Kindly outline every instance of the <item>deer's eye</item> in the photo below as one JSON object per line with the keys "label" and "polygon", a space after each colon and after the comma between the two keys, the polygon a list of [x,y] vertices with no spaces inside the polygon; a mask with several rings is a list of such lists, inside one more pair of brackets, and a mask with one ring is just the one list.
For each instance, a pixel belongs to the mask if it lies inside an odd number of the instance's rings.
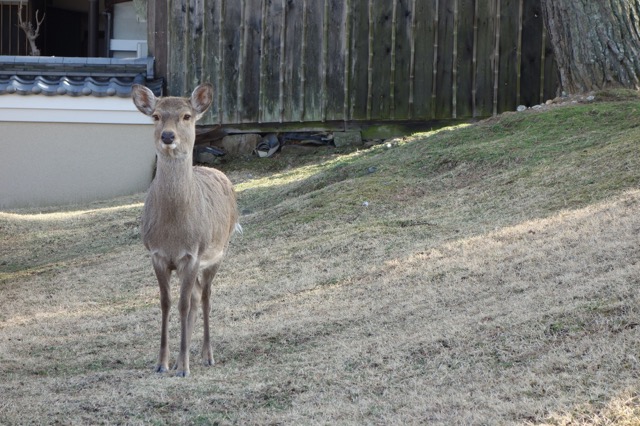
{"label": "deer's eye", "polygon": [[191,115],[190,114],[186,114],[183,116],[183,120],[188,121],[191,119]]}
{"label": "deer's eye", "polygon": [[152,117],[153,121],[157,122],[158,121],[160,120],[160,116],[157,114],[153,114]]}

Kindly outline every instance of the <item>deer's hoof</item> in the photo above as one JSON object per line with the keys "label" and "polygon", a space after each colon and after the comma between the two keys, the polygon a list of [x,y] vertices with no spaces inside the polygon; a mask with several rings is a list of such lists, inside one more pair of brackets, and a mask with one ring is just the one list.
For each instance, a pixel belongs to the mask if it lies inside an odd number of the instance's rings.
{"label": "deer's hoof", "polygon": [[212,350],[210,345],[204,344],[202,349],[201,356],[202,362],[205,367],[209,367],[214,365],[215,363],[212,353]]}
{"label": "deer's hoof", "polygon": [[158,365],[155,370],[156,373],[166,373],[168,371],[168,367],[163,365]]}
{"label": "deer's hoof", "polygon": [[185,377],[189,376],[189,371],[187,370],[180,370],[176,372],[176,377]]}

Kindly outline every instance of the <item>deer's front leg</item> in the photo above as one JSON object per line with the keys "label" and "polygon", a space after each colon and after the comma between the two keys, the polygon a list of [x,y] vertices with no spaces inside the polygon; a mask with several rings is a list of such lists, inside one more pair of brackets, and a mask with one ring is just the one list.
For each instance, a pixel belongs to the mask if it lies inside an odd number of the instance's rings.
{"label": "deer's front leg", "polygon": [[190,312],[192,292],[197,278],[199,263],[197,257],[190,254],[187,254],[181,258],[178,268],[178,274],[181,281],[180,298],[178,307],[181,320],[181,329],[180,350],[175,367],[177,376],[184,377],[189,376],[189,351],[192,327],[190,323]]}
{"label": "deer's front leg", "polygon": [[168,266],[168,262],[160,255],[155,252],[152,256],[152,261],[155,273],[158,281],[160,293],[160,300],[162,316],[161,325],[161,329],[160,350],[156,372],[162,373],[168,371],[169,352],[168,343],[168,322],[171,303],[170,288],[170,279],[171,271]]}

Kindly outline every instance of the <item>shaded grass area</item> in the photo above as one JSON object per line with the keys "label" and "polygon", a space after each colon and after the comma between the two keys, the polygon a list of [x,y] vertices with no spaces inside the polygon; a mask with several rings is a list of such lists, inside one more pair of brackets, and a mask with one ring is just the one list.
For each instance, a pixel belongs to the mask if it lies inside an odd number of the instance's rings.
{"label": "shaded grass area", "polygon": [[[136,235],[142,195],[97,204],[40,212],[25,210],[0,213],[0,297],[4,304],[0,318],[0,423],[141,424],[634,424],[640,421],[639,393],[640,313],[638,296],[640,244],[638,128],[640,105],[631,92],[599,94],[609,102],[555,108],[548,111],[505,115],[478,123],[397,139],[369,150],[335,153],[323,152],[296,159],[233,161],[222,166],[237,186],[245,233],[232,241],[230,253],[214,285],[212,324],[216,365],[210,370],[196,364],[202,330],[198,322],[193,341],[192,375],[187,380],[152,373],[157,352],[160,317],[157,290],[150,263]],[[175,308],[170,331],[173,356],[177,350],[179,328]]]}
{"label": "shaded grass area", "polygon": [[[3,237],[3,243],[0,247],[0,285],[6,281],[17,278],[15,274],[26,275],[42,273],[49,270],[66,268],[69,262],[91,253],[105,253],[129,244],[139,244],[138,226],[142,196],[120,198],[118,202],[123,204],[112,207],[103,207],[105,202],[94,203],[90,206],[69,207],[51,212],[31,209],[16,210],[9,212],[0,212],[0,231]],[[77,238],[80,234],[91,238]]]}

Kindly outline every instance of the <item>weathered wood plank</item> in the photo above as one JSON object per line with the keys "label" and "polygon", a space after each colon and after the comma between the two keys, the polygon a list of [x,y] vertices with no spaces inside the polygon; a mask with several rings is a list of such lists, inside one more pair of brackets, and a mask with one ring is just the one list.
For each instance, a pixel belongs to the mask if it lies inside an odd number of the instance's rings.
{"label": "weathered wood plank", "polygon": [[474,34],[473,21],[475,10],[475,0],[458,0],[457,49],[457,57],[455,65],[457,71],[456,76],[456,106],[455,110],[457,118],[467,118],[473,116],[472,94],[473,84],[473,56]]}
{"label": "weathered wood plank", "polygon": [[345,52],[344,75],[344,80],[343,91],[344,95],[343,104],[343,120],[348,121],[350,118],[350,98],[349,94],[350,88],[350,83],[351,45],[350,40],[352,36],[351,33],[351,16],[353,12],[351,0],[346,0],[344,21],[345,27],[345,36],[343,42]]}
{"label": "weathered wood plank", "polygon": [[304,108],[303,121],[322,121],[323,103],[322,87],[324,83],[323,74],[324,65],[323,60],[322,50],[324,31],[324,1],[314,0],[307,0],[305,17],[304,30],[305,36],[304,41],[306,48],[302,54],[305,65],[303,74],[304,80]]}
{"label": "weathered wood plank", "polygon": [[147,5],[147,13],[148,29],[154,29],[149,31],[148,38],[149,52],[154,58],[155,76],[164,76],[168,75],[169,66],[167,56],[168,52],[166,48],[168,37],[167,31],[168,15],[167,7],[168,0],[159,0],[151,2]]}
{"label": "weathered wood plank", "polygon": [[392,0],[392,8],[391,31],[391,41],[390,45],[391,49],[390,56],[390,90],[389,95],[390,99],[390,108],[389,119],[393,120],[395,116],[395,107],[396,63],[396,51],[397,19],[398,0]]}
{"label": "weathered wood plank", "polygon": [[453,72],[454,20],[455,15],[454,10],[456,0],[440,0],[439,9],[438,49],[436,66],[437,70],[437,77],[435,87],[435,118],[451,118],[453,115]]}
{"label": "weathered wood plank", "polygon": [[286,34],[287,12],[287,0],[282,0],[282,14],[280,32],[280,60],[278,89],[279,97],[279,115],[280,113],[279,121],[284,122],[284,93],[286,58]]}
{"label": "weathered wood plank", "polygon": [[345,49],[345,37],[346,37],[344,21],[346,14],[346,2],[343,0],[327,0],[325,11],[326,15],[325,17],[326,51],[323,62],[326,70],[325,79],[325,85],[326,91],[324,95],[323,120],[338,120],[345,119],[344,112],[344,96],[345,74],[346,59],[347,53]]}
{"label": "weathered wood plank", "polygon": [[220,91],[220,101],[222,117],[221,123],[231,123],[235,122],[237,117],[236,110],[241,107],[237,97],[239,52],[240,40],[240,34],[238,30],[241,20],[241,3],[233,0],[218,0],[220,2],[220,35],[222,64],[218,81],[222,86],[217,89]]}
{"label": "weathered wood plank", "polygon": [[219,42],[218,42],[220,30],[219,20],[217,19],[218,13],[218,2],[203,2],[203,8],[202,12],[203,20],[202,49],[201,53],[202,57],[202,70],[200,83],[209,82],[214,85],[214,95],[212,104],[202,120],[208,122],[219,123],[220,119],[220,106],[218,90],[218,79],[220,58],[219,55]]}
{"label": "weathered wood plank", "polygon": [[246,49],[247,47],[245,42],[247,33],[246,31],[247,25],[247,4],[245,0],[239,0],[240,4],[240,10],[241,16],[240,20],[239,37],[238,60],[238,73],[236,97],[241,107],[236,109],[236,122],[242,122],[241,111],[244,111],[242,99],[242,96],[245,90],[244,85],[245,69],[244,62]]}
{"label": "weathered wood plank", "polygon": [[188,9],[188,36],[190,37],[189,46],[186,56],[191,65],[188,69],[188,73],[186,77],[186,91],[183,95],[189,95],[193,89],[199,85],[202,81],[203,77],[204,53],[203,49],[204,45],[203,41],[205,32],[204,13],[204,0],[189,0]]}
{"label": "weathered wood plank", "polygon": [[168,52],[169,56],[168,60],[169,66],[167,88],[169,95],[180,96],[186,92],[186,84],[184,63],[187,63],[187,52],[190,47],[190,37],[185,38],[184,35],[188,31],[187,27],[188,17],[188,0],[172,0],[169,9],[169,18],[168,45],[171,47]]}
{"label": "weathered wood plank", "polygon": [[414,68],[412,118],[421,119],[427,119],[431,118],[433,114],[431,106],[433,87],[434,61],[434,45],[436,44],[435,33],[436,35],[435,20],[438,0],[416,0],[414,14],[415,12],[414,41],[415,49]]}
{"label": "weathered wood plank", "polygon": [[301,121],[302,117],[300,113],[303,108],[302,100],[300,96],[302,88],[302,63],[303,41],[304,4],[300,1],[294,2],[292,1],[287,3],[286,8],[285,39],[286,53],[285,58],[283,98],[283,115],[286,121]]}
{"label": "weathered wood plank", "polygon": [[392,14],[392,10],[393,2],[388,0],[373,0],[371,4],[372,19],[373,27],[369,29],[373,37],[373,41],[372,45],[373,51],[370,74],[373,84],[371,84],[370,91],[370,110],[368,115],[371,119],[390,120],[390,92],[391,70]]}
{"label": "weathered wood plank", "polygon": [[217,123],[220,124],[224,121],[224,107],[223,98],[224,76],[224,53],[225,49],[223,28],[224,10],[224,0],[217,0],[213,2],[218,4],[211,6],[211,13],[214,14],[216,24],[215,29],[212,35],[217,42],[217,49],[215,50],[218,62],[211,69],[215,69],[216,75],[214,80],[217,84],[217,91],[216,95],[218,111],[217,112]]}
{"label": "weathered wood plank", "polygon": [[519,25],[521,13],[521,0],[501,0],[500,33],[500,39],[499,78],[497,111],[512,111],[516,109],[518,101],[518,93],[520,72],[519,53]]}
{"label": "weathered wood plank", "polygon": [[393,79],[394,83],[393,98],[391,104],[392,110],[391,119],[400,118],[410,118],[409,102],[411,86],[411,58],[413,9],[413,5],[411,0],[398,0],[395,13],[396,17],[395,36],[395,41],[394,75]]}
{"label": "weathered wood plank", "polygon": [[369,0],[367,12],[368,22],[367,40],[368,40],[367,50],[368,54],[367,63],[367,100],[366,115],[367,119],[371,119],[373,92],[373,74],[374,52],[374,32],[375,28],[374,7],[374,0]]}
{"label": "weathered wood plank", "polygon": [[281,0],[273,0],[264,2],[262,22],[263,35],[263,43],[261,59],[260,88],[260,122],[279,122],[281,117],[280,110],[280,78],[282,54],[281,49],[282,25],[283,15],[285,11]]}
{"label": "weathered wood plank", "polygon": [[541,81],[540,77],[542,65],[543,22],[542,11],[539,3],[535,2],[525,2],[523,11],[522,22],[522,47],[521,70],[521,77],[520,104],[527,106],[532,106],[545,101],[540,99],[541,89]]}
{"label": "weathered wood plank", "polygon": [[484,117],[489,116],[493,113],[494,83],[494,70],[496,65],[495,46],[495,38],[497,18],[496,15],[498,0],[489,0],[481,5],[479,1],[476,7],[477,27],[476,50],[476,92],[475,96],[476,102],[474,108],[474,116],[479,117]]}
{"label": "weathered wood plank", "polygon": [[351,30],[350,33],[351,37],[349,41],[350,49],[350,73],[349,77],[350,97],[349,106],[350,104],[349,119],[354,120],[366,120],[367,112],[368,86],[368,60],[369,56],[368,47],[368,35],[369,29],[368,14],[369,0],[351,0],[352,12],[350,26]]}
{"label": "weathered wood plank", "polygon": [[239,56],[238,61],[242,60],[242,67],[238,62],[238,92],[237,94],[240,117],[239,122],[259,122],[260,88],[260,67],[261,61],[260,44],[262,29],[262,0],[243,0],[243,9],[241,12],[244,17],[244,22],[242,26],[242,49],[238,52]]}

